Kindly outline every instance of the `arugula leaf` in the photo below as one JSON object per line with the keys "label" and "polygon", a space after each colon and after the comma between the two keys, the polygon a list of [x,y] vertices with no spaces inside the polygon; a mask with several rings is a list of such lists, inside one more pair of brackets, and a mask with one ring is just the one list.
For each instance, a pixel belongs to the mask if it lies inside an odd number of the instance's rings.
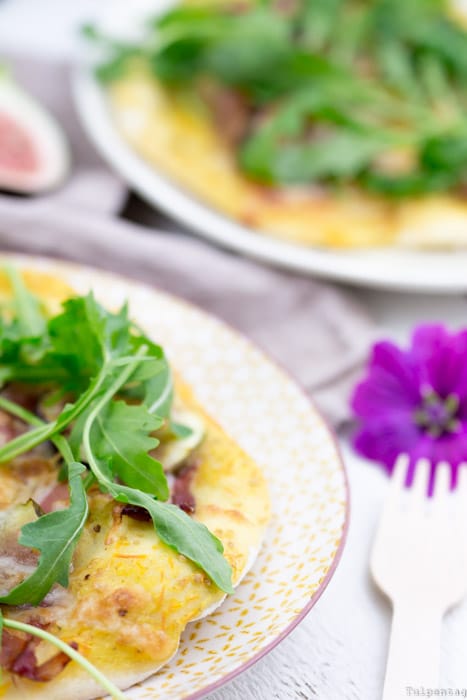
{"label": "arugula leaf", "polygon": [[6,595],[0,598],[0,603],[11,605],[21,605],[25,604],[38,605],[44,598],[56,582],[65,587],[68,585],[69,571],[72,556],[82,531],[88,515],[88,505],[86,495],[81,476],[86,468],[81,464],[73,462],[68,466],[68,472],[70,496],[70,506],[65,509],[49,513],[40,517],[36,520],[23,526],[19,540],[20,545],[40,550],[41,554],[37,569],[27,578]]}
{"label": "arugula leaf", "polygon": [[44,313],[38,300],[27,288],[24,284],[21,277],[16,269],[8,266],[5,270],[11,284],[13,290],[14,296],[15,317],[14,324],[18,332],[18,336],[22,338],[34,338],[41,337],[45,330],[46,322]]}
{"label": "arugula leaf", "polygon": [[0,464],[5,464],[21,454],[30,450],[45,441],[49,440],[62,431],[79,416],[102,390],[108,377],[108,368],[104,366],[96,379],[92,380],[89,387],[74,404],[66,404],[64,408],[56,420],[50,423],[46,423],[16,437],[5,444],[0,450]]}
{"label": "arugula leaf", "polygon": [[146,508],[150,514],[157,532],[161,540],[202,568],[219,587],[226,592],[232,592],[231,567],[222,555],[223,549],[222,543],[203,525],[193,520],[177,507],[154,500],[152,496],[137,489],[114,483],[111,478],[111,467],[108,460],[100,459],[96,455],[94,443],[96,422],[113,397],[131,374],[131,365],[114,382],[96,402],[87,414],[82,431],[82,444],[87,461],[101,489],[111,495],[117,500]]}
{"label": "arugula leaf", "polygon": [[[33,312],[39,308],[39,304],[26,288],[17,273],[14,278],[15,308],[21,309],[22,316],[15,318],[10,326],[3,325],[2,351],[0,367],[8,379],[34,383],[59,381],[63,390],[79,393],[87,388],[90,380],[101,370],[104,363],[129,351],[133,343],[131,336],[131,323],[128,318],[128,309],[124,306],[118,313],[113,314],[103,309],[90,294],[85,297],[71,298],[64,302],[62,312],[46,322]],[[35,342],[35,350],[25,355],[24,347],[31,347]],[[29,335],[32,331],[39,333],[38,337]]]}
{"label": "arugula leaf", "polygon": [[333,29],[336,24],[336,19],[342,11],[342,6],[345,0],[315,0],[312,2],[303,2],[299,8],[297,20],[297,29],[300,33],[300,37],[302,42],[313,51],[320,51],[324,50],[331,40]]}
{"label": "arugula leaf", "polygon": [[186,438],[193,434],[193,429],[188,426],[181,424],[177,422],[171,421],[169,427],[171,434],[177,438],[182,439]]}
{"label": "arugula leaf", "polygon": [[217,586],[226,593],[233,593],[231,568],[223,554],[224,549],[220,540],[211,533],[205,525],[192,519],[183,511],[175,505],[160,502],[155,500],[149,495],[138,490],[129,488],[119,484],[110,483],[105,479],[101,479],[94,471],[100,484],[118,501],[143,507],[149,512],[158,535],[165,544],[186,557],[203,569]]}
{"label": "arugula leaf", "polygon": [[80,31],[82,36],[96,43],[100,44],[108,50],[116,53],[115,58],[104,62],[96,68],[96,74],[99,79],[104,82],[110,82],[123,76],[127,72],[129,65],[133,59],[141,56],[142,52],[137,46],[127,43],[110,39],[105,35],[101,33],[97,27],[92,23],[86,23],[81,26]]}
{"label": "arugula leaf", "polygon": [[50,339],[50,348],[49,355],[59,366],[64,367],[72,379],[80,378],[75,385],[78,390],[82,378],[85,382],[98,373],[102,363],[103,355],[95,330],[87,313],[87,303],[85,298],[73,298],[64,301],[62,313],[50,319],[48,326],[48,332]]}
{"label": "arugula leaf", "polygon": [[166,81],[176,83],[187,79],[195,72],[212,74],[229,84],[241,84],[245,78],[250,81],[254,80],[254,76],[261,78],[265,71],[265,63],[272,70],[278,66],[280,61],[288,51],[288,36],[290,28],[285,20],[261,5],[252,5],[248,13],[233,14],[222,7],[178,7],[152,24],[159,39],[159,49],[153,57],[152,64],[155,74]]}
{"label": "arugula leaf", "polygon": [[99,341],[104,359],[108,359],[112,357],[119,357],[128,352],[131,346],[131,338],[130,331],[132,325],[128,317],[128,307],[126,302],[122,307],[118,313],[112,313],[102,307],[95,299],[91,291],[84,299],[85,312],[87,320],[94,334]]}
{"label": "arugula leaf", "polygon": [[149,437],[149,434],[160,428],[163,422],[160,418],[149,413],[144,405],[129,405],[122,401],[112,401],[105,406],[97,416],[93,426],[92,437],[93,452],[98,460],[107,461],[113,474],[119,477],[123,483],[142,490],[164,501],[169,497],[169,489],[162,465],[147,453],[159,445],[159,440],[153,437]]}
{"label": "arugula leaf", "polygon": [[345,178],[358,175],[368,162],[369,157],[373,157],[389,146],[382,138],[372,138],[371,134],[367,134],[351,129],[334,128],[330,133],[319,141],[307,143],[282,143],[275,138],[266,139],[264,133],[248,141],[242,149],[240,161],[247,172],[259,178],[272,182],[280,182],[292,184],[314,179]]}
{"label": "arugula leaf", "polygon": [[146,382],[146,390],[144,398],[144,402],[149,412],[158,416],[164,418],[169,416],[172,404],[174,391],[173,381],[170,366],[166,362],[163,370]]}
{"label": "arugula leaf", "polygon": [[153,414],[160,418],[168,418],[171,410],[174,392],[173,378],[170,366],[160,346],[147,342],[142,343],[141,338],[135,338],[132,345],[132,352],[136,352],[143,343],[146,350],[146,358],[136,368],[130,377],[127,384],[120,393],[127,400],[132,401],[136,400],[145,405],[149,414]]}
{"label": "arugula leaf", "polygon": [[14,268],[7,267],[4,271],[10,283],[14,296],[7,318],[3,317],[0,323],[0,346],[2,361],[0,365],[0,384],[6,381],[12,376],[11,364],[28,364],[34,361],[43,354],[46,341],[44,334],[46,323],[45,314],[39,301],[32,295],[24,284],[21,277]]}
{"label": "arugula leaf", "polygon": [[46,641],[63,652],[79,665],[106,690],[109,695],[116,700],[126,700],[127,696],[122,692],[103,674],[92,664],[74,648],[57,637],[42,629],[33,625],[25,623],[15,619],[5,618],[0,607],[0,649],[1,651],[2,631],[3,628],[14,629]]}
{"label": "arugula leaf", "polygon": [[[69,509],[45,515],[21,528],[20,543],[40,550],[41,554],[36,571],[0,601],[9,604],[38,604],[56,581],[66,586],[71,557],[87,516],[86,488],[96,479],[101,489],[119,500],[147,508],[162,540],[201,567],[225,591],[232,591],[230,566],[222,555],[222,545],[207,529],[174,506],[159,502],[168,498],[169,491],[162,465],[148,454],[159,442],[151,434],[166,422],[170,425],[170,415],[173,396],[173,382],[169,365],[160,346],[153,343],[129,321],[126,305],[115,315],[103,309],[91,295],[67,300],[61,313],[47,322],[43,334],[41,351],[26,361],[17,353],[1,357],[13,376],[26,376],[28,381],[47,381],[48,391],[65,387],[74,400],[66,405],[54,421],[45,423],[22,407],[0,397],[0,406],[34,426],[31,430],[10,441],[0,449],[0,462],[7,462],[46,440],[53,440],[67,463],[71,501]],[[82,453],[92,470],[82,479],[84,468],[78,461]],[[69,442],[62,433],[71,425],[73,430]],[[175,428],[174,437],[185,434],[184,428]],[[20,296],[24,293],[19,279],[16,287]],[[25,337],[18,335],[15,342],[22,343]],[[123,484],[115,483],[117,477]]]}
{"label": "arugula leaf", "polygon": [[[110,374],[100,393],[107,388],[105,395],[109,400],[99,411],[93,425],[92,436],[93,451],[107,475],[117,476],[127,485],[142,489],[162,500],[167,500],[169,491],[162,465],[148,454],[152,450],[159,444],[159,440],[150,434],[162,426],[165,413],[170,411],[172,396],[172,386],[169,368],[160,347],[150,344],[135,343],[136,355],[121,358],[117,364],[118,372]],[[84,410],[80,410],[80,414],[74,425],[70,438],[71,448],[77,457],[80,453],[83,431],[89,415],[94,415],[96,404],[100,406],[98,398]],[[141,403],[133,404],[123,401],[111,400],[120,389],[122,396],[132,399],[141,399]],[[151,408],[161,408],[160,412],[152,411]],[[149,351],[153,352],[153,357],[148,356]],[[147,401],[151,402],[152,406],[147,407]]]}
{"label": "arugula leaf", "polygon": [[51,348],[46,358],[66,369],[69,375],[68,389],[81,390],[86,387],[92,377],[96,376],[103,364],[115,357],[119,357],[129,352],[131,344],[130,330],[131,325],[126,304],[116,313],[110,313],[98,304],[90,292],[87,296],[68,299],[63,305],[63,312],[50,320],[48,327]]}
{"label": "arugula leaf", "polygon": [[[81,394],[75,403],[66,405],[55,421],[38,427],[13,439],[0,449],[0,463],[4,463],[29,450],[62,431],[79,416],[102,390],[118,369],[117,361],[134,362],[134,355],[120,356],[124,353],[132,351],[137,344],[131,335],[131,326],[125,305],[116,315],[104,310],[95,300],[91,293],[85,297],[66,300],[63,312],[49,321],[47,329],[49,339],[47,352],[25,369],[22,359],[15,358],[8,376],[9,380],[18,379],[25,381],[59,381],[62,389]],[[137,347],[145,347],[144,339],[140,338]],[[87,341],[83,350],[83,337]],[[155,346],[148,341],[154,351]],[[162,356],[160,349],[158,357]]]}

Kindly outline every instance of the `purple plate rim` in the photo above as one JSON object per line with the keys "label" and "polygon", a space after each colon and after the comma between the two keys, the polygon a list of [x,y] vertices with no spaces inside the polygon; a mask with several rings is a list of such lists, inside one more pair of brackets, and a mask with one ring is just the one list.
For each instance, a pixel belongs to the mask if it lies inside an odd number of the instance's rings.
{"label": "purple plate rim", "polygon": [[317,407],[314,401],[306,392],[302,384],[276,359],[271,357],[267,351],[258,343],[252,340],[239,329],[224,319],[181,296],[165,290],[152,283],[143,282],[134,277],[84,263],[77,260],[17,251],[0,250],[0,257],[17,259],[26,263],[30,260],[33,266],[34,260],[43,261],[48,264],[80,269],[121,279],[133,285],[145,287],[195,310],[202,315],[212,318],[219,324],[227,327],[229,331],[239,336],[245,342],[263,355],[265,359],[279,370],[300,392],[322,421],[334,446],[344,481],[345,499],[345,512],[340,541],[331,564],[324,578],[305,606],[283,631],[263,648],[242,664],[214,682],[190,695],[183,696],[179,700],[200,700],[233,680],[258,662],[277,646],[301,623],[318,601],[330,582],[340,562],[347,538],[350,519],[350,488],[348,475],[335,431]]}

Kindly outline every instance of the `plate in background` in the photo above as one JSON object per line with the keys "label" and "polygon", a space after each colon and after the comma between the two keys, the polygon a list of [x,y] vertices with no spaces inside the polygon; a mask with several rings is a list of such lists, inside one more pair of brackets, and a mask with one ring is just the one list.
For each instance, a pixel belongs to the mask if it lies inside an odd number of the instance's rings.
{"label": "plate in background", "polygon": [[[279,240],[244,226],[216,211],[189,193],[136,153],[115,128],[104,89],[94,77],[92,66],[84,60],[74,75],[74,92],[79,113],[90,138],[104,158],[141,197],[202,236],[222,246],[248,255],[259,260],[275,264],[301,272],[354,284],[383,288],[419,292],[457,293],[467,290],[467,250],[441,252],[417,251],[398,249],[380,249],[356,251],[340,251],[307,247]],[[138,37],[142,23],[147,16],[154,13],[156,2],[152,0],[114,0],[106,4],[97,20],[100,27],[112,34],[134,38]],[[170,3],[165,0],[156,4],[161,13]]]}

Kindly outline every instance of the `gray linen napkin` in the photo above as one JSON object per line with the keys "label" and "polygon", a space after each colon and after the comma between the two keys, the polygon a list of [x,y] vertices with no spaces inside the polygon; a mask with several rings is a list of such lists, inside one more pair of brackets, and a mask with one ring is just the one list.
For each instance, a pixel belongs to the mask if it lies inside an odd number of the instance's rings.
{"label": "gray linen napkin", "polygon": [[[277,270],[216,249],[197,239],[173,231],[169,233],[118,218],[116,214],[123,201],[124,186],[94,153],[76,118],[70,99],[66,68],[55,64],[17,58],[12,62],[15,76],[60,118],[71,142],[74,166],[72,175],[63,188],[52,195],[34,199],[22,199],[0,196],[0,245],[3,249],[45,254],[70,259],[116,271],[180,295],[223,318],[249,336],[285,367],[313,397],[323,412],[338,426],[348,418],[348,395],[361,367],[373,335],[373,325],[369,317],[353,300],[350,294],[306,277]],[[160,223],[161,218],[154,212],[154,223]]]}

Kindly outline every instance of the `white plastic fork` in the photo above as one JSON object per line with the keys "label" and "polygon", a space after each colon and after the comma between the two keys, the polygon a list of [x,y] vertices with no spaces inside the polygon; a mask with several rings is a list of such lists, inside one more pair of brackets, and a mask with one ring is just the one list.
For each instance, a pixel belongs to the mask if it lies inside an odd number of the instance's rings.
{"label": "white plastic fork", "polygon": [[393,617],[383,696],[383,700],[400,700],[407,696],[408,688],[439,688],[441,622],[446,611],[460,601],[467,591],[467,464],[459,467],[459,479],[456,489],[450,491],[451,467],[446,463],[437,464],[433,498],[427,498],[430,469],[428,460],[421,460],[416,464],[414,482],[410,488],[404,488],[408,465],[407,456],[398,459],[376,536],[371,557],[370,567],[375,582],[393,602]]}

